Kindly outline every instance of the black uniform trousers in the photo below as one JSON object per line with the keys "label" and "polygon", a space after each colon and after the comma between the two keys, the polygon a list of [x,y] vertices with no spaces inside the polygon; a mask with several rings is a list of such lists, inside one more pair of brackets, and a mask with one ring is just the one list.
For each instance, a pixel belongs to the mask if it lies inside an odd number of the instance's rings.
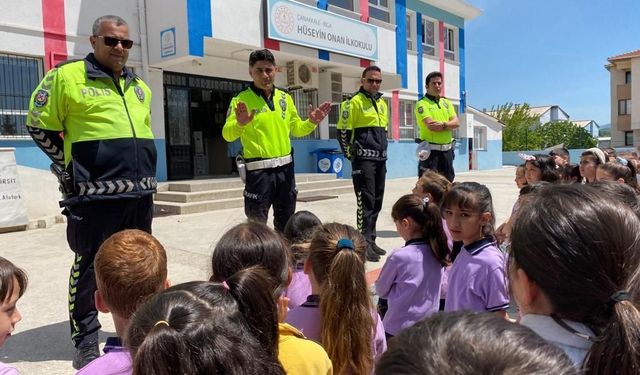
{"label": "black uniform trousers", "polygon": [[368,242],[375,242],[376,234],[376,224],[378,216],[382,208],[385,187],[386,167],[386,160],[364,160],[356,158],[352,162],[352,179],[357,200],[357,226]]}
{"label": "black uniform trousers", "polygon": [[244,207],[246,216],[250,220],[265,223],[267,222],[269,209],[273,204],[274,214],[274,228],[279,232],[283,232],[285,226],[289,219],[295,212],[296,206],[297,190],[295,180],[294,165],[293,162],[280,167],[247,171],[246,181],[244,193]]}
{"label": "black uniform trousers", "polygon": [[139,229],[151,234],[151,229],[153,214],[153,196],[150,194],[143,197],[92,201],[82,203],[68,207],[63,212],[67,217],[67,240],[71,250],[75,252],[75,259],[71,269],[69,283],[69,309],[71,332],[71,337],[76,347],[84,343],[97,342],[100,325],[98,321],[98,313],[95,306],[94,295],[96,288],[96,282],[94,268],[94,258],[99,248],[104,241],[113,234],[125,229]]}
{"label": "black uniform trousers", "polygon": [[440,151],[432,150],[428,159],[423,161],[420,161],[418,167],[418,178],[427,170],[433,170],[441,174],[451,182],[453,182],[455,175],[453,163],[455,156],[453,148],[447,151]]}

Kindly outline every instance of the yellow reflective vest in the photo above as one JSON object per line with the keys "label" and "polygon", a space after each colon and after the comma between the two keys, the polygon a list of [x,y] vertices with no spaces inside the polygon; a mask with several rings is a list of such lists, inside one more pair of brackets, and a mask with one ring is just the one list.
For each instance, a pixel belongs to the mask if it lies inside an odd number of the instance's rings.
{"label": "yellow reflective vest", "polygon": [[382,94],[372,95],[361,88],[357,93],[341,104],[340,117],[337,126],[339,142],[344,153],[353,158],[376,160],[386,160],[388,142],[386,133],[389,121],[389,113],[386,102],[382,98]]}
{"label": "yellow reflective vest", "polygon": [[443,97],[436,101],[426,96],[425,96],[416,103],[415,112],[415,116],[420,132],[420,139],[431,143],[440,144],[447,144],[452,142],[453,138],[452,130],[448,129],[440,131],[431,131],[424,123],[424,118],[430,118],[437,122],[446,122],[457,115],[456,114],[453,105],[449,100]]}

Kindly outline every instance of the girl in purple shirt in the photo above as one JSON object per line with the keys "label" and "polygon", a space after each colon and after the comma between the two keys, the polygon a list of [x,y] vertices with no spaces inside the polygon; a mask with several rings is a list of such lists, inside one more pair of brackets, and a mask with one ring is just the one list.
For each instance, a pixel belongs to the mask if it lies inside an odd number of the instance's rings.
{"label": "girl in purple shirt", "polygon": [[463,242],[463,246],[453,263],[449,279],[449,289],[444,311],[469,310],[483,312],[495,312],[506,319],[507,315],[506,310],[509,306],[509,298],[506,281],[506,258],[504,253],[499,250],[493,236],[493,230],[495,223],[495,218],[490,191],[487,187],[475,182],[464,182],[455,185],[446,195],[442,204],[442,212],[454,240]]}
{"label": "girl in purple shirt", "polygon": [[365,276],[365,265],[367,244],[363,236],[351,226],[335,223],[328,223],[315,230],[311,242],[309,255],[303,266],[311,282],[313,293],[304,304],[291,310],[287,316],[286,321],[302,331],[307,337],[319,341],[328,353],[333,364],[334,374],[369,374],[373,372],[374,361],[386,350],[386,341],[381,320],[373,308]]}
{"label": "girl in purple shirt", "polygon": [[439,207],[427,198],[423,199],[413,194],[402,196],[394,205],[391,214],[399,234],[406,241],[405,246],[394,251],[386,261],[375,284],[377,293],[382,298],[387,298],[388,308],[383,321],[387,338],[397,335],[400,331],[411,326],[420,320],[438,311],[443,269],[449,262],[449,252],[443,228]]}
{"label": "girl in purple shirt", "polygon": [[[0,257],[0,347],[2,347],[15,328],[15,326],[22,318],[16,306],[17,301],[24,293],[26,289],[28,281],[26,273],[7,259]],[[0,374],[7,375],[16,375],[20,373],[14,368],[0,362]]]}

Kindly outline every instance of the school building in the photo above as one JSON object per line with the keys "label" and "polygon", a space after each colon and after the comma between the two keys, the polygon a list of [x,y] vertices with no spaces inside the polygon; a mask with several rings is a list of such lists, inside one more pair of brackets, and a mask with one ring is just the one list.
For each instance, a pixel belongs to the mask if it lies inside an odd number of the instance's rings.
{"label": "school building", "polygon": [[[82,58],[92,50],[89,41],[93,21],[100,16],[113,13],[122,17],[129,23],[130,38],[135,41],[127,63],[153,90],[152,114],[153,128],[158,150],[158,177],[160,181],[202,178],[230,174],[232,156],[238,148],[223,141],[221,133],[231,98],[249,84],[248,57],[253,49],[267,48],[273,51],[278,65],[276,85],[289,89],[303,118],[307,105],[330,100],[335,108],[312,135],[293,141],[297,172],[316,172],[316,149],[338,148],[335,133],[339,103],[357,90],[362,68],[374,63],[383,70],[382,90],[390,108],[388,177],[414,176],[417,168],[414,109],[416,101],[424,95],[424,79],[431,70],[444,73],[444,95],[453,101],[462,125],[457,132],[455,168],[459,171],[499,168],[502,164],[501,126],[477,111],[474,115],[465,102],[465,22],[479,16],[480,10],[461,0],[116,0],[105,2],[70,0],[8,0],[0,15],[0,147],[16,147],[17,164],[46,169],[50,163],[28,135],[24,126],[31,93],[46,71],[63,60]],[[346,162],[343,175],[350,176],[350,164]]]}

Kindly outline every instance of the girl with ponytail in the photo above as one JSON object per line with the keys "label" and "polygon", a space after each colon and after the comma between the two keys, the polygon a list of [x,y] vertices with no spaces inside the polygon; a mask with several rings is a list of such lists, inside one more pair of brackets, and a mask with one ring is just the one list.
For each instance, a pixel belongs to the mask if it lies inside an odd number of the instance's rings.
{"label": "girl with ponytail", "polygon": [[361,233],[349,225],[330,223],[317,228],[311,240],[309,255],[304,265],[304,271],[309,275],[313,294],[307,298],[307,302],[289,312],[286,321],[301,330],[307,337],[320,342],[327,352],[333,364],[334,372],[338,374],[371,374],[374,368],[374,362],[386,349],[386,341],[381,319],[373,307],[365,276],[365,264],[367,244]]}
{"label": "girl with ponytail", "polygon": [[190,282],[174,286],[153,297],[137,311],[132,318],[126,341],[133,359],[133,375],[151,374],[155,375],[192,374],[257,374],[278,375],[286,373],[278,360],[277,342],[278,338],[277,310],[270,291],[269,274],[260,268],[254,267],[239,271],[223,283],[205,282]]}
{"label": "girl with ponytail", "polygon": [[375,284],[378,296],[388,300],[388,308],[383,321],[387,337],[395,336],[404,329],[410,327],[420,320],[438,311],[444,267],[450,264],[447,239],[443,229],[439,206],[429,201],[429,198],[421,198],[416,195],[410,194],[401,197],[393,206],[391,215],[395,223],[398,234],[406,241],[405,246],[394,251],[386,261]]}
{"label": "girl with ponytail", "polygon": [[585,374],[640,374],[640,272],[640,220],[629,209],[613,198],[603,195],[589,185],[567,185],[550,185],[541,189],[518,215],[513,228],[509,259],[509,278],[513,295],[520,308],[522,317],[520,323],[530,328],[548,341],[563,349],[578,367],[582,367]]}

